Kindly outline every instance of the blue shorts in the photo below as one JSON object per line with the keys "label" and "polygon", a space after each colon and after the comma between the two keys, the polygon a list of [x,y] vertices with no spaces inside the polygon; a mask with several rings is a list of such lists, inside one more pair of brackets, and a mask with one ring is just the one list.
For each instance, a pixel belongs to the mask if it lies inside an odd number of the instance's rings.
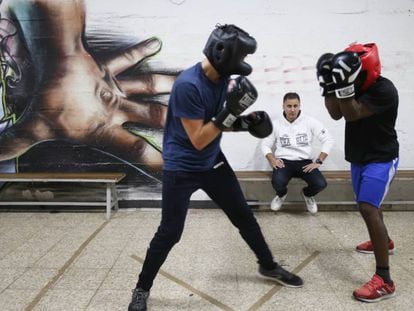
{"label": "blue shorts", "polygon": [[379,208],[388,191],[390,185],[395,175],[400,159],[396,158],[390,162],[376,163],[371,163],[362,165],[351,163],[351,170],[353,190],[354,191],[357,203],[365,202]]}

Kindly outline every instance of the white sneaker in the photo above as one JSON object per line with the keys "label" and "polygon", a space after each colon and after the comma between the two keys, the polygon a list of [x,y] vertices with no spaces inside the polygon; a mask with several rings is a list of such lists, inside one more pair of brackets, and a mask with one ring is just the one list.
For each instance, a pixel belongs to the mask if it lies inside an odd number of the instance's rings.
{"label": "white sneaker", "polygon": [[274,199],[271,201],[271,205],[270,206],[271,210],[276,211],[280,210],[281,207],[287,195],[286,193],[284,196],[280,198],[277,194]]}
{"label": "white sneaker", "polygon": [[316,214],[318,210],[317,204],[314,197],[313,196],[309,197],[305,196],[302,190],[301,194],[304,200],[308,211],[312,214]]}

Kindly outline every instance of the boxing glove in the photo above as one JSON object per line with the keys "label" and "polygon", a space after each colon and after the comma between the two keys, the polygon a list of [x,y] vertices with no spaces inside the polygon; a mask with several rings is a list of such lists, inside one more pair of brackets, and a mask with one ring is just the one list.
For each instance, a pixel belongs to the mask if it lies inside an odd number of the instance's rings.
{"label": "boxing glove", "polygon": [[316,65],[317,77],[317,78],[319,82],[321,95],[324,96],[334,93],[335,90],[332,78],[332,66],[331,62],[334,55],[333,53],[324,53],[318,60]]}
{"label": "boxing glove", "polygon": [[258,96],[257,91],[251,82],[244,76],[240,76],[235,79],[231,85],[229,90],[226,96],[226,101],[223,109],[212,120],[215,125],[216,126],[221,129],[230,128],[233,124],[239,115],[251,106],[256,100]]}
{"label": "boxing glove", "polygon": [[347,98],[351,97],[355,95],[355,88],[354,83],[357,77],[361,70],[362,65],[359,57],[357,53],[355,52],[344,51],[337,54],[332,58],[332,78],[335,85],[335,94],[337,98]]}
{"label": "boxing glove", "polygon": [[272,123],[268,114],[264,111],[256,111],[246,115],[237,117],[237,118],[233,124],[233,131],[247,131],[255,137],[260,138],[264,138],[268,136],[272,133],[273,129]]}

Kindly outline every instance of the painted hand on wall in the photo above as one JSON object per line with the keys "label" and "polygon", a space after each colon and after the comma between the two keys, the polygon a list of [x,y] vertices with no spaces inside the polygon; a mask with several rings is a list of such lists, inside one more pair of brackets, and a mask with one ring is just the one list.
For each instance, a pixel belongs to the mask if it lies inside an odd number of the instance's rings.
{"label": "painted hand on wall", "polygon": [[144,127],[163,129],[167,107],[160,103],[141,103],[129,100],[129,96],[137,94],[155,95],[169,93],[176,76],[150,73],[127,80],[118,78],[121,73],[134,66],[138,66],[161,50],[161,41],[156,38],[150,38],[129,48],[111,59],[98,63],[87,50],[83,43],[85,16],[84,3],[80,1],[14,0],[9,3],[10,11],[17,19],[35,67],[36,77],[36,89],[32,100],[14,126],[0,134],[0,161],[17,157],[38,143],[48,140],[67,140],[76,144],[84,144],[101,149],[133,163],[143,164],[151,170],[159,170],[162,160],[160,151],[142,137],[133,134],[122,125],[128,122],[137,123]]}

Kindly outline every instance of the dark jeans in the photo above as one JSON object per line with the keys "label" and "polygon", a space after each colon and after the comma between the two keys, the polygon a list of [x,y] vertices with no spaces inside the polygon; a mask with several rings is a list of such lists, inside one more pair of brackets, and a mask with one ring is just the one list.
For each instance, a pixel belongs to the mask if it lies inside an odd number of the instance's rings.
{"label": "dark jeans", "polygon": [[258,263],[269,270],[274,267],[273,257],[263,236],[260,228],[250,208],[247,204],[236,177],[223,155],[220,156],[216,163],[223,161],[223,165],[208,171],[199,172],[163,171],[162,208],[162,217],[160,225],[150,244],[137,285],[146,290],[150,289],[159,270],[173,246],[179,241],[183,231],[191,195],[198,189],[203,189],[212,200],[223,210],[234,226],[238,228],[241,235],[258,258]]}
{"label": "dark jeans", "polygon": [[273,169],[272,180],[272,185],[276,192],[279,197],[283,197],[287,193],[288,189],[287,187],[289,182],[292,178],[301,178],[307,183],[307,187],[303,189],[305,196],[314,196],[327,187],[327,183],[325,179],[319,169],[315,169],[308,173],[303,172],[303,166],[304,166],[313,162],[310,160],[302,160],[294,161],[282,159],[286,167],[277,169]]}

